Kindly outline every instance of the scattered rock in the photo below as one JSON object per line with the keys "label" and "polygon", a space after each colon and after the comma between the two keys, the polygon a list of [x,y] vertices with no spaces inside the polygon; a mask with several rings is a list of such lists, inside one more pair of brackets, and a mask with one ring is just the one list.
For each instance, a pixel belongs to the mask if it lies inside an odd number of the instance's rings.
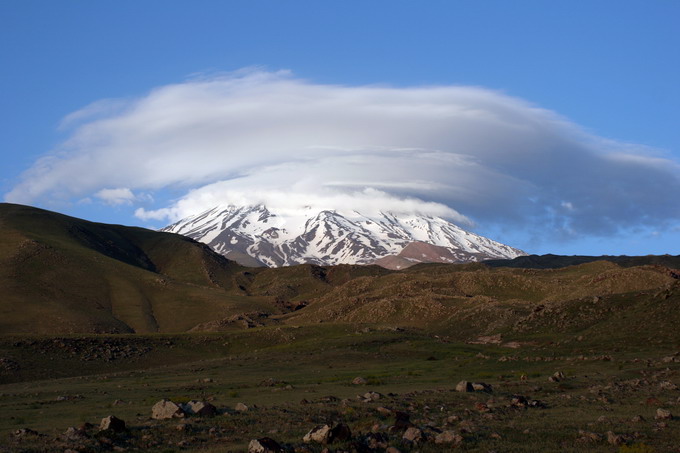
{"label": "scattered rock", "polygon": [[559,382],[565,378],[564,372],[558,371],[551,376],[547,379],[551,382]]}
{"label": "scattered rock", "polygon": [[217,408],[210,403],[203,401],[199,401],[193,400],[183,405],[183,410],[188,414],[195,415],[201,417],[214,417],[217,412]]}
{"label": "scattered rock", "polygon": [[259,385],[263,387],[271,387],[279,385],[284,385],[287,383],[286,382],[275,379],[271,377],[261,381]]}
{"label": "scattered rock", "polygon": [[635,415],[637,416],[632,417],[631,421],[637,423],[646,421],[644,417],[640,415]]}
{"label": "scattered rock", "polygon": [[487,413],[491,411],[491,410],[487,404],[479,402],[476,402],[475,404],[475,408],[478,412],[483,413]]}
{"label": "scattered rock", "polygon": [[629,436],[628,436],[617,434],[611,431],[609,431],[605,434],[607,435],[607,440],[609,444],[617,446],[623,445],[629,442]]}
{"label": "scattered rock", "polygon": [[234,410],[241,412],[245,412],[249,410],[249,407],[243,403],[240,402],[235,405]]}
{"label": "scattered rock", "polygon": [[328,425],[318,425],[309,431],[303,438],[303,442],[309,443],[314,442],[324,445],[328,443],[331,435],[331,427]]}
{"label": "scattered rock", "polygon": [[40,435],[38,431],[34,431],[30,428],[21,428],[14,431],[14,437],[39,436]]}
{"label": "scattered rock", "polygon": [[599,442],[603,440],[603,436],[597,433],[585,431],[583,430],[579,430],[578,432],[580,436],[579,440],[586,442]]}
{"label": "scattered rock", "polygon": [[416,443],[422,442],[424,437],[422,431],[418,428],[414,427],[410,427],[403,433],[402,439],[409,442]]}
{"label": "scattered rock", "polygon": [[99,427],[100,431],[109,430],[116,432],[122,432],[126,430],[125,422],[122,420],[112,415],[111,415],[102,419]]}
{"label": "scattered rock", "polygon": [[494,388],[490,385],[485,383],[480,382],[478,383],[474,382],[476,383],[472,383],[472,387],[474,391],[479,391],[483,392],[492,393]]}
{"label": "scattered rock", "polygon": [[358,397],[361,399],[365,402],[370,402],[379,400],[383,395],[377,392],[371,392],[373,391],[365,393],[363,396]]}
{"label": "scattered rock", "polygon": [[470,392],[474,391],[472,385],[472,383],[467,381],[460,381],[456,386],[455,390],[458,392]]}
{"label": "scattered rock", "polygon": [[401,432],[405,431],[405,430],[414,426],[410,421],[410,416],[408,413],[401,411],[395,411],[395,421],[394,425],[390,429],[390,431],[394,431]]}
{"label": "scattered rock", "polygon": [[274,440],[268,437],[262,437],[264,438],[255,439],[251,440],[248,447],[248,453],[277,453],[283,451],[282,447]]}
{"label": "scattered rock", "polygon": [[528,407],[533,408],[539,408],[544,409],[547,407],[545,403],[539,400],[529,400],[528,405]]}
{"label": "scattered rock", "polygon": [[448,416],[446,419],[445,424],[449,425],[453,425],[457,424],[460,420],[460,417],[456,415],[451,415],[453,416]]}
{"label": "scattered rock", "polygon": [[351,439],[352,435],[349,426],[343,423],[341,423],[332,428],[330,432],[329,443],[337,442],[343,442]]}
{"label": "scattered rock", "polygon": [[451,430],[447,430],[439,434],[435,437],[435,444],[452,444],[456,446],[462,444],[463,440],[462,436]]}
{"label": "scattered rock", "polygon": [[658,408],[656,412],[655,420],[668,420],[673,419],[673,416],[670,410],[665,409],[661,408]]}
{"label": "scattered rock", "polygon": [[511,399],[510,405],[513,407],[527,407],[528,405],[528,399],[525,397],[521,395],[513,395]]}
{"label": "scattered rock", "polygon": [[459,392],[473,392],[478,391],[492,393],[494,388],[490,385],[482,382],[470,382],[465,380],[459,382],[456,386],[455,390]]}
{"label": "scattered rock", "polygon": [[352,381],[351,383],[354,385],[365,385],[367,384],[367,380],[365,378],[361,377],[355,377]]}
{"label": "scattered rock", "polygon": [[64,436],[67,440],[76,440],[86,438],[88,437],[87,433],[83,430],[72,426],[65,431]]}
{"label": "scattered rock", "polygon": [[664,390],[677,390],[678,388],[678,386],[672,382],[670,381],[663,381],[659,383],[659,387]]}
{"label": "scattered rock", "polygon": [[180,406],[169,400],[163,399],[156,403],[152,408],[152,418],[155,419],[160,420],[176,418],[183,418],[185,414],[184,410]]}
{"label": "scattered rock", "polygon": [[389,409],[381,406],[379,407],[377,407],[376,410],[381,416],[387,417],[391,415],[392,415],[392,410]]}
{"label": "scattered rock", "polygon": [[389,441],[389,437],[385,434],[377,432],[379,433],[370,433],[365,436],[364,441],[370,450],[386,449]]}

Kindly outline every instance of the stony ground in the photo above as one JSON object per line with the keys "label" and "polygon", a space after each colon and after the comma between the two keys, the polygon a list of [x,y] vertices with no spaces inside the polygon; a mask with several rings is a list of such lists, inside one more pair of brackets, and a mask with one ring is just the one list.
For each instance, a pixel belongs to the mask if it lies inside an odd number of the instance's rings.
{"label": "stony ground", "polygon": [[[315,347],[306,342],[260,348],[249,352],[208,357],[206,352],[235,338],[229,336],[157,338],[149,343],[151,350],[167,344],[168,363],[150,368],[115,372],[117,366],[144,357],[141,339],[120,337],[99,341],[126,352],[116,358],[92,359],[94,352],[86,350],[78,360],[99,363],[104,374],[90,374],[49,380],[28,380],[0,385],[0,452],[211,451],[272,451],[327,452],[438,451],[522,452],[551,451],[655,452],[680,451],[680,351],[672,346],[631,349],[584,350],[535,341],[504,347],[494,344],[461,344],[408,332],[372,333],[343,332]],[[181,418],[152,419],[152,406],[165,397],[188,410]],[[204,416],[192,414],[186,405],[190,400],[203,401],[216,408]],[[192,348],[201,360],[172,362],[173,353],[184,358],[183,347]],[[27,353],[45,340],[24,340],[16,347]],[[101,420],[112,415],[124,422],[124,427],[109,423],[102,430]],[[28,361],[19,353],[13,354],[17,367]]]}

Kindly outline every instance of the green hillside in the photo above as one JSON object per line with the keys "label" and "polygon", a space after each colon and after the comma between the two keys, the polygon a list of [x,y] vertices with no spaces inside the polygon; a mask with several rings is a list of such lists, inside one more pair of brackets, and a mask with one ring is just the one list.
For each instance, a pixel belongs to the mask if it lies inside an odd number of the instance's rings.
{"label": "green hillside", "polygon": [[238,287],[236,275],[244,269],[213,252],[205,246],[182,236],[129,227],[94,223],[30,207],[0,203],[0,286],[3,296],[0,305],[0,333],[94,333],[184,331],[201,322],[239,312],[264,303],[260,298],[246,297]]}

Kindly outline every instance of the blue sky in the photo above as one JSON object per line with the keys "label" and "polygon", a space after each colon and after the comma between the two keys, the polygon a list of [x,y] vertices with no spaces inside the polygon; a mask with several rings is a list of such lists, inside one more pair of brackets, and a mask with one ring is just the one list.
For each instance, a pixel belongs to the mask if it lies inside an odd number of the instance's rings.
{"label": "blue sky", "polygon": [[[393,198],[413,198],[444,204],[471,221],[470,229],[534,253],[623,254],[680,253],[678,175],[680,156],[680,60],[679,1],[357,1],[335,2],[301,1],[120,1],[116,2],[7,0],[0,4],[0,99],[1,190],[5,198],[97,221],[158,227],[172,220],[161,213],[179,214],[178,201],[191,202],[190,190],[207,191],[223,180],[220,191],[241,187],[253,191],[265,176],[312,172],[312,159],[353,174],[332,173],[334,180],[347,183],[339,189],[372,187],[369,173],[359,180],[347,161],[346,149],[352,148],[352,159],[365,158],[377,169],[388,168],[390,176],[376,178],[377,188]],[[195,135],[174,135],[168,161],[192,171],[184,175],[174,167],[165,169],[163,150],[140,159],[147,173],[127,173],[138,161],[109,143],[133,147],[141,144],[120,138],[142,133],[135,122],[157,117],[156,105],[185,114],[206,111],[212,104],[198,104],[198,110],[187,109],[199,98],[212,97],[229,104],[251,92],[248,100],[278,112],[283,106],[261,96],[265,93],[280,95],[295,89],[295,103],[318,97],[330,100],[313,112],[328,120],[314,125],[327,133],[314,146],[344,147],[343,153],[301,154],[291,146],[306,147],[299,137],[271,136],[272,142],[252,143],[245,134],[236,143],[224,124],[205,132],[230,148],[224,153],[256,154],[264,147],[260,160],[243,160],[239,166],[215,165],[215,172],[191,167],[195,161],[215,156],[215,150],[201,154]],[[515,124],[521,117],[537,128],[530,137],[509,135],[507,148],[484,141],[479,156],[473,147],[485,130],[506,137],[489,122],[469,122],[476,135],[464,131],[448,134],[443,125],[431,135],[424,116],[411,105],[401,118],[403,135],[377,134],[385,124],[376,120],[368,132],[346,139],[342,132],[357,129],[348,119],[344,129],[328,127],[385,100],[391,106],[415,99],[431,116],[444,98],[447,116],[463,108],[495,115]],[[240,115],[253,125],[253,135],[282,130],[281,116],[299,122],[284,129],[303,132],[311,113],[283,114],[260,124],[261,115]],[[451,180],[470,179],[467,193],[436,169],[445,156]],[[331,100],[352,98],[340,119],[329,112]],[[484,175],[507,182],[485,193]],[[470,173],[451,163],[454,155],[479,171]],[[142,144],[161,149],[165,145],[154,135]],[[418,178],[407,181],[403,169],[418,167]],[[521,143],[531,143],[533,154],[527,156]],[[113,118],[116,130],[103,127]],[[275,148],[290,138],[290,147]],[[176,176],[148,175],[166,171]],[[541,145],[552,152],[541,156]],[[526,176],[533,170],[545,177]],[[619,156],[614,165],[608,153]]]}

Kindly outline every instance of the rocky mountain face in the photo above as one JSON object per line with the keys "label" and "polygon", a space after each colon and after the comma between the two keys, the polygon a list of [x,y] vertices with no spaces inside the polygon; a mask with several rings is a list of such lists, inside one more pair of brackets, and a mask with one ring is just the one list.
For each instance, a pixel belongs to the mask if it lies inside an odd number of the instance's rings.
{"label": "rocky mountain face", "polygon": [[276,267],[307,263],[322,265],[353,264],[378,264],[388,268],[399,269],[421,262],[463,263],[492,259],[511,259],[526,254],[522,251],[464,230],[442,218],[419,215],[397,215],[387,212],[369,216],[355,211],[343,212],[327,210],[316,212],[310,209],[293,213],[276,213],[262,205],[241,207],[231,205],[216,207],[197,215],[186,218],[161,230],[184,235],[209,245],[217,252],[244,265]]}

